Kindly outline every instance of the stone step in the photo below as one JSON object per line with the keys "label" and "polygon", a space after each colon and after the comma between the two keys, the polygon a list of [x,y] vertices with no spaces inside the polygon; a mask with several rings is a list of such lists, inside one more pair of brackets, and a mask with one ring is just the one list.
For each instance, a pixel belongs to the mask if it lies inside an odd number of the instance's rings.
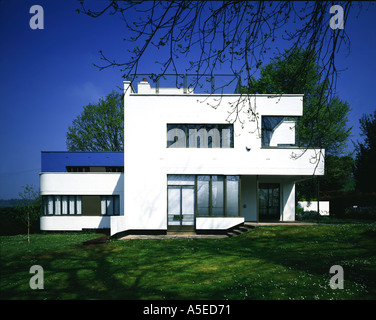
{"label": "stone step", "polygon": [[256,228],[253,226],[245,225],[241,225],[227,232],[228,237],[231,237],[236,236],[253,229],[254,228]]}

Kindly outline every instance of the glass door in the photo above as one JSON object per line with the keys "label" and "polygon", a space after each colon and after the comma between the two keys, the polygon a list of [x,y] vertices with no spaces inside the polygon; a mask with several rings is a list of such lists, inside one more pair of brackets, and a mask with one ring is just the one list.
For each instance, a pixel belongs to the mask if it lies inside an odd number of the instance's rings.
{"label": "glass door", "polygon": [[168,186],[168,231],[194,231],[195,227],[195,219],[194,215],[195,211],[195,205],[194,186]]}
{"label": "glass door", "polygon": [[259,220],[280,220],[280,185],[276,183],[259,183]]}

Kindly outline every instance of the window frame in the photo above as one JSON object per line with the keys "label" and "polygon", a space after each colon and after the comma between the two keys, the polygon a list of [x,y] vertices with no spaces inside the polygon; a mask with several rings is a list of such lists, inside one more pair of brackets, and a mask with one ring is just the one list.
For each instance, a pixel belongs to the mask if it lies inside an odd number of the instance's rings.
{"label": "window frame", "polygon": [[[195,207],[195,218],[228,218],[241,217],[241,175],[214,175],[200,174],[196,175],[188,175],[194,177]],[[200,215],[198,211],[198,177],[209,177],[209,213],[204,215]],[[227,192],[228,194],[227,185],[228,177],[235,177],[238,182],[238,202],[237,215],[228,215],[227,211],[227,197],[228,199]],[[224,177],[223,192],[223,215],[213,215],[213,177]],[[183,186],[175,183],[171,179],[169,182],[169,176],[179,176],[174,174],[167,174],[167,191],[170,186],[176,187]],[[168,205],[168,199],[167,202]]]}
{"label": "window frame", "polygon": [[[113,195],[42,195],[41,216],[85,216],[87,217],[92,216],[119,216],[121,210],[120,195],[115,194]],[[99,210],[100,214],[89,215],[83,211],[84,204],[83,203],[83,196],[100,196],[100,201]],[[106,212],[102,214],[102,198],[106,196]],[[67,207],[66,213],[63,213],[63,197],[67,198]],[[107,202],[109,197],[111,197],[112,209],[112,213],[109,213],[108,206]],[[52,213],[49,213],[48,209],[49,201],[49,197],[52,197]],[[73,197],[74,201],[74,212],[72,212],[71,201]],[[60,213],[57,213],[57,207],[58,205]],[[57,205],[57,200],[59,197],[59,204]]]}
{"label": "window frame", "polygon": [[[261,118],[261,148],[270,149],[298,148],[300,147],[299,132],[299,116],[289,116],[283,115],[285,116],[277,115],[262,115]],[[279,144],[276,146],[270,146],[270,143],[271,137],[266,138],[265,135],[268,132],[273,132],[283,121],[294,121],[295,123],[294,134],[295,132],[295,143],[293,144]],[[271,129],[265,129],[264,124],[265,118],[281,118],[281,120],[274,126],[273,130]],[[267,144],[264,142],[267,138],[268,139]]]}

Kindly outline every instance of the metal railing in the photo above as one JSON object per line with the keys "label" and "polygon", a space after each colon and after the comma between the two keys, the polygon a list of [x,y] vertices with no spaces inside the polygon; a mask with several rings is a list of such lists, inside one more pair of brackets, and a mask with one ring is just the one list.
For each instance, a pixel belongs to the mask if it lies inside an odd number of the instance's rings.
{"label": "metal railing", "polygon": [[136,74],[126,79],[131,82],[136,91],[139,83],[143,81],[148,81],[153,93],[163,93],[163,89],[177,89],[180,93],[187,94],[191,93],[200,94],[236,94],[240,93],[241,83],[241,79],[240,75],[232,74],[157,74],[150,73],[152,74]]}

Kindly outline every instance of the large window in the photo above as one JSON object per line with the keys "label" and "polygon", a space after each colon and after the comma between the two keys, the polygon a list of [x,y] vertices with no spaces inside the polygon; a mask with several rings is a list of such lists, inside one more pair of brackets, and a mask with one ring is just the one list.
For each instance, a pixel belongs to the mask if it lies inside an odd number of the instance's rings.
{"label": "large window", "polygon": [[[195,209],[197,217],[231,217],[240,216],[240,180],[239,176],[209,175],[168,175],[168,186],[174,187],[191,186],[195,187]],[[171,192],[175,192],[170,187]],[[171,194],[169,199],[173,199]]]}
{"label": "large window", "polygon": [[167,124],[167,147],[170,148],[234,148],[234,139],[233,124]]}
{"label": "large window", "polygon": [[120,199],[119,195],[48,195],[46,196],[42,196],[42,215],[86,215],[90,216],[107,215],[120,215]]}
{"label": "large window", "polygon": [[239,205],[240,201],[240,181],[239,176],[197,176],[197,216],[211,216],[215,217],[222,216],[232,217],[240,215],[240,209]]}

